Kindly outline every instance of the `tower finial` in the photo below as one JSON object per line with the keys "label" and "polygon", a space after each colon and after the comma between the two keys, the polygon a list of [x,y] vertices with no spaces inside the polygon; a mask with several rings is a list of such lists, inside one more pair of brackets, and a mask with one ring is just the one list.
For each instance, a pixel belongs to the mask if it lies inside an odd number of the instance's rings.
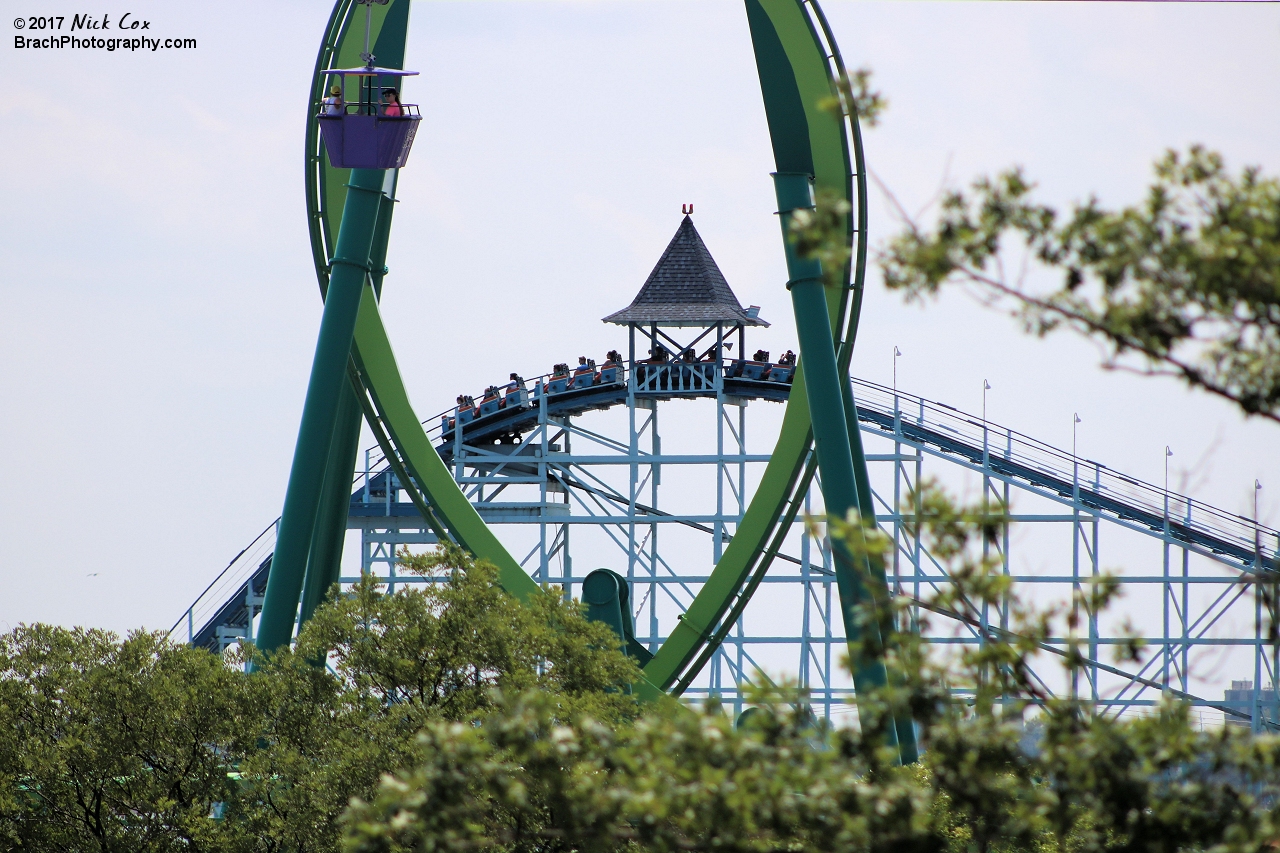
{"label": "tower finial", "polygon": [[687,216],[692,214],[695,206],[691,203],[687,204],[682,204],[682,213]]}

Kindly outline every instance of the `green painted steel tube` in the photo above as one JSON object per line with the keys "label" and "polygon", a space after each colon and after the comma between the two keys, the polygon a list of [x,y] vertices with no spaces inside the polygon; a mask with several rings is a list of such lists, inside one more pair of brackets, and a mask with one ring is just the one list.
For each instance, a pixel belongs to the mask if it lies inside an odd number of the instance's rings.
{"label": "green painted steel tube", "polygon": [[[746,9],[777,169],[814,174],[816,186],[849,194],[852,174],[845,128],[835,116],[817,106],[832,94],[830,71],[826,63],[826,53],[810,23],[804,6],[794,0],[746,0]],[[673,631],[644,670],[650,680],[667,688],[697,676],[689,668],[707,657],[698,655],[715,636],[718,627],[757,567],[765,568],[771,558],[766,549],[790,503],[812,444],[804,369],[796,374],[774,451],[733,539]],[[846,288],[831,288],[826,296],[834,331],[844,327],[850,294]]]}
{"label": "green painted steel tube", "polygon": [[352,0],[337,0],[329,17],[313,71],[305,139],[305,189],[308,202],[308,224],[314,264],[322,297],[328,285],[328,256],[325,245],[330,245],[337,226],[314,201],[322,197],[328,199],[326,183],[339,171],[345,175],[347,170],[335,170],[330,166],[321,137],[317,117],[331,81],[322,72],[331,67],[345,67],[334,62],[347,25]]}
{"label": "green painted steel tube", "polygon": [[[351,382],[359,382],[359,376],[348,373],[351,381],[343,395],[331,451],[326,468],[325,482],[303,590],[299,624],[304,624],[323,600],[329,588],[338,581],[350,501],[350,493],[358,458],[363,410],[358,398],[365,390]],[[375,296],[380,298],[384,278],[387,272],[386,261],[394,202],[394,189],[397,178],[397,169],[384,172],[383,184],[369,258],[369,276]]]}
{"label": "green painted steel tube", "polygon": [[[331,586],[338,582],[349,509],[351,488],[358,459],[362,419],[362,408],[358,397],[364,390],[351,384],[359,379],[349,374],[349,382],[344,386],[329,458],[326,464],[324,486],[308,559],[302,595],[299,624],[304,624],[323,601]],[[375,295],[380,297],[384,276],[392,214],[396,170],[388,170],[384,175],[383,184],[369,258],[369,276]]]}
{"label": "green painted steel tube", "polygon": [[791,220],[795,210],[813,208],[810,174],[780,172],[773,174],[789,278],[787,286],[791,294],[800,348],[801,367],[809,393],[808,404],[827,514],[842,518],[858,504],[846,413],[840,391],[842,382],[835,355],[835,347],[820,266],[816,260],[800,256],[788,235]]}
{"label": "green painted steel tube", "polygon": [[[842,191],[852,202],[854,181],[847,132],[841,119],[817,107],[820,100],[831,95],[829,59],[805,4],[790,0],[746,0],[778,168],[812,173],[817,186]],[[670,638],[645,668],[646,682],[638,687],[644,695],[673,684],[695,659],[755,568],[768,564],[767,546],[792,498],[812,441],[804,372],[794,382],[777,445],[735,537]],[[464,546],[499,566],[504,587],[520,598],[536,587],[464,498],[427,439],[407,399],[373,293],[362,301],[354,357],[398,458],[431,503],[433,511]],[[308,211],[322,292],[328,284],[328,272],[323,262],[332,234],[341,232],[337,222],[344,172],[328,165],[319,146],[314,105],[308,128]],[[378,63],[397,67],[402,62],[409,0],[392,0],[390,7],[374,8]],[[317,60],[317,69],[356,64],[357,41],[348,25],[351,0],[338,0]],[[824,296],[833,335],[848,323],[848,332],[837,361],[846,371],[857,311],[849,312],[850,297],[860,297],[846,288],[829,288]],[[856,179],[859,201],[865,200],[865,180],[859,167]],[[865,236],[859,228],[859,273],[865,252]],[[830,40],[830,33],[814,3],[810,2]],[[386,232],[379,232],[374,241],[385,246]],[[852,459],[856,471],[862,456]]]}
{"label": "green painted steel tube", "polygon": [[367,271],[383,178],[382,170],[353,170],[330,276],[310,379],[308,386],[257,637],[257,647],[268,652],[290,643],[308,556],[342,392],[347,381],[346,372]]}
{"label": "green painted steel tube", "polygon": [[630,633],[626,620],[629,613],[624,612],[623,591],[626,581],[607,569],[597,569],[586,576],[582,584],[581,593],[581,600],[585,608],[585,616],[590,620],[600,622],[608,626],[618,638],[620,647],[624,647]]}
{"label": "green painted steel tube", "polygon": [[[864,526],[874,529],[876,525],[874,503],[856,411],[856,403],[847,374],[841,388],[848,426],[857,488],[859,516]],[[897,629],[892,612],[889,607],[889,592],[886,568],[882,556],[873,553],[868,558],[867,570],[872,582],[870,593],[881,599],[879,628],[882,639],[890,637]],[[910,716],[904,712],[895,715],[895,726],[902,764],[913,764],[919,759],[919,749],[914,724]],[[886,672],[891,684],[897,686],[902,684],[901,673],[889,667]]]}
{"label": "green painted steel tube", "polygon": [[[336,0],[315,63],[310,96],[306,137],[306,193],[308,201],[308,222],[318,282],[322,296],[328,284],[328,260],[335,252],[334,241],[340,229],[340,220],[345,201],[345,186],[349,180],[349,170],[334,168],[329,162],[320,136],[318,119],[321,103],[332,80],[321,72],[330,68],[349,68],[363,64],[364,22],[367,8],[356,5],[355,0]],[[373,4],[370,39],[379,67],[402,69],[406,46],[410,0],[392,0],[388,5]]]}
{"label": "green painted steel tube", "polygon": [[[841,387],[849,382],[838,367],[820,265],[816,260],[800,257],[789,237],[789,226],[795,210],[813,207],[808,174],[775,173],[774,178],[789,275],[788,287],[792,298],[802,367],[809,390],[809,408],[826,512],[829,518],[844,518],[859,505],[848,422]],[[856,610],[875,593],[867,589],[848,549],[838,540],[832,540],[835,570],[843,620],[853,656],[858,662],[853,672],[858,697],[887,685],[887,674],[883,658],[867,656],[864,649],[854,656],[855,646],[880,646],[879,627],[860,623]],[[896,742],[896,726],[890,737]]]}
{"label": "green painted steel tube", "polygon": [[[850,221],[851,235],[855,237],[852,277],[852,300],[844,341],[837,355],[842,376],[849,373],[865,291],[869,212],[865,156],[859,119],[856,109],[851,108],[847,116],[852,138],[853,171],[850,177],[849,192],[856,195],[856,226]],[[846,381],[842,387],[859,496],[860,517],[872,528],[877,524],[867,464],[856,413],[856,406],[851,383]],[[919,759],[919,747],[914,724],[908,716],[900,715],[894,719],[903,764],[914,764]],[[814,1],[812,10],[831,50],[831,57],[839,74],[846,74],[842,56],[821,7]],[[888,587],[885,567],[879,558],[873,558],[869,569],[888,599]],[[891,612],[886,608],[880,625],[882,636],[887,637],[897,629]],[[888,672],[891,683],[900,683],[902,673],[891,668]],[[850,273],[846,269],[846,282]]]}
{"label": "green painted steel tube", "polygon": [[619,639],[621,649],[642,665],[652,659],[652,654],[636,640],[630,602],[630,588],[626,579],[611,570],[602,568],[589,573],[583,580],[580,599],[586,608],[586,616],[589,620],[601,622],[609,627]]}
{"label": "green painted steel tube", "polygon": [[384,190],[380,203],[377,225],[375,229],[370,258],[370,274],[375,296],[381,299],[384,276],[388,273],[386,262],[392,218],[395,203],[394,192],[398,170],[388,170]]}
{"label": "green painted steel tube", "polygon": [[338,582],[351,497],[351,489],[358,456],[362,417],[362,409],[349,380],[342,387],[334,432],[325,469],[324,484],[308,556],[299,617],[300,624],[305,624],[325,598],[330,588]]}
{"label": "green painted steel tube", "polygon": [[[299,615],[299,625],[304,624],[323,601],[330,587],[338,582],[349,508],[351,487],[358,458],[362,419],[362,409],[358,397],[364,389],[353,387],[350,381],[344,385],[329,456],[325,468],[324,484],[308,556]],[[385,266],[394,200],[387,194],[394,193],[396,170],[383,172],[382,194],[378,201],[378,209],[369,256],[369,278],[375,294],[380,297],[383,280],[387,271]]]}
{"label": "green painted steel tube", "polygon": [[[833,330],[842,328],[846,318],[832,315],[840,297],[852,298],[844,338],[835,354],[839,383],[822,393],[809,382],[815,437],[820,433],[814,401],[822,395],[840,399],[853,478],[855,501],[865,522],[875,523],[867,468],[847,374],[860,311],[865,276],[867,207],[864,159],[856,113],[848,116],[852,137],[852,151],[844,127],[835,114],[821,110],[818,102],[833,95],[831,59],[837,72],[844,68],[827,23],[816,3],[809,4],[830,46],[826,49],[804,5],[793,0],[745,0],[778,172],[794,174],[777,185],[781,210],[809,205],[809,188],[802,177],[810,174],[815,186],[842,193],[852,203],[856,198],[857,228],[847,222],[851,242],[856,235],[853,270],[848,266],[840,272],[845,288],[827,288],[826,301]],[[869,581],[858,593],[888,600],[882,565],[867,565],[868,574],[849,572]],[[894,720],[903,761],[915,760],[915,732],[909,721]],[[816,275],[816,268],[793,267],[792,247],[787,245],[789,268],[793,280]],[[879,626],[878,636],[862,637],[876,644],[893,624],[889,620]],[[881,664],[872,666],[870,684],[888,675]],[[853,568],[837,555],[837,574]],[[825,488],[828,475],[824,473],[824,493],[829,509],[834,505]],[[801,369],[808,359],[802,346]],[[856,628],[847,626],[851,637],[857,637]],[[858,168],[849,161],[851,152]],[[850,288],[850,272],[855,278]]]}

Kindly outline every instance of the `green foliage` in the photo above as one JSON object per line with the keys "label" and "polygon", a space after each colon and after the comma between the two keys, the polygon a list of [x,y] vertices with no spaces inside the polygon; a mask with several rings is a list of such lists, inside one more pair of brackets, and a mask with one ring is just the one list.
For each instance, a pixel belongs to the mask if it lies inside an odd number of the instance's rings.
{"label": "green foliage", "polygon": [[634,702],[620,693],[608,694],[609,688],[636,680],[638,671],[626,657],[613,651],[616,640],[606,626],[584,620],[576,606],[554,591],[541,592],[522,604],[500,589],[497,569],[454,548],[417,556],[401,554],[400,569],[430,579],[394,595],[384,594],[378,581],[368,576],[305,625],[292,658],[276,661],[283,666],[326,657],[348,695],[405,721],[396,725],[397,730],[415,732],[427,716],[456,720],[470,719],[486,710],[492,687],[515,693],[534,688],[558,693],[568,704],[583,703],[610,722],[634,713]]}
{"label": "green foliage", "polygon": [[478,729],[434,724],[419,736],[420,760],[413,770],[386,780],[372,803],[355,803],[348,816],[346,849],[352,853],[460,850],[486,848],[516,851],[559,850],[739,851],[873,849],[912,837],[912,817],[922,817],[926,791],[911,781],[911,772],[897,768],[871,783],[856,756],[838,748],[839,739],[815,727],[807,713],[772,704],[775,697],[760,697],[768,708],[741,731],[714,705],[699,713],[672,706],[658,707],[631,726],[616,730],[583,718],[560,725],[543,695],[530,694],[507,702]]}
{"label": "green foliage", "polygon": [[[1155,180],[1142,204],[1109,212],[1093,197],[1061,218],[1053,208],[1032,201],[1033,185],[1019,168],[973,182],[969,192],[950,192],[943,199],[937,225],[924,229],[904,215],[908,228],[890,241],[880,260],[887,286],[917,298],[935,294],[948,282],[975,286],[994,303],[1008,305],[1031,332],[1042,335],[1063,326],[1101,342],[1108,353],[1105,366],[1180,377],[1185,383],[1235,402],[1243,412],[1280,420],[1280,181],[1251,166],[1232,176],[1220,155],[1195,145],[1184,156],[1171,150],[1155,164]],[[1003,251],[1007,237],[1017,237],[1039,263],[1062,272],[1057,289],[1032,287],[1023,275],[1006,276]]]}
{"label": "green foliage", "polygon": [[[941,658],[909,631],[891,632],[882,651],[900,677],[866,700],[862,726],[833,729],[814,720],[801,690],[761,689],[738,727],[714,704],[698,712],[667,702],[640,711],[622,688],[638,674],[606,628],[582,620],[577,607],[551,591],[521,606],[497,589],[492,569],[455,552],[410,561],[435,580],[389,595],[368,581],[318,611],[295,647],[265,659],[247,676],[235,660],[167,643],[160,637],[24,626],[0,639],[0,847],[42,851],[463,851],[867,851],[871,853],[1080,853],[1271,850],[1280,833],[1280,740],[1229,730],[1198,732],[1185,706],[1168,701],[1151,717],[1121,720],[1093,715],[1087,705],[1049,695],[1030,672],[1043,666],[1051,622],[1109,604],[1116,586],[1101,582],[1063,610],[1041,613],[1022,605],[980,547],[1008,523],[1004,507],[959,505],[932,484],[924,484],[906,520],[943,561],[955,582],[925,602],[867,603],[857,617],[880,624],[944,617],[976,624],[977,609],[1011,598],[1010,631],[988,631],[982,643]],[[919,723],[924,758],[914,767],[899,767],[879,727],[903,710]],[[855,555],[868,556],[888,544],[855,517],[830,529]],[[1077,653],[1057,657],[1068,669],[1081,664]]]}
{"label": "green foliage", "polygon": [[[540,593],[522,605],[497,586],[497,569],[454,549],[423,556],[401,555],[402,567],[433,579],[387,595],[371,577],[320,610],[303,629],[293,650],[280,652],[261,664],[257,673],[270,691],[268,722],[260,748],[240,765],[246,796],[266,805],[245,818],[292,850],[333,849],[339,816],[353,797],[370,796],[381,776],[403,765],[411,753],[414,734],[430,721],[471,723],[491,711],[493,690],[548,692],[564,716],[586,712],[614,724],[635,714],[635,701],[621,689],[639,677],[634,665],[615,648],[616,641],[606,627],[582,619],[576,606],[553,592]],[[327,659],[333,670],[319,669],[313,662]]]}
{"label": "green foliage", "polygon": [[[891,619],[919,618],[926,634],[933,615],[979,624],[976,609],[1012,598],[1011,631],[987,633],[982,644],[939,659],[910,631],[891,635],[883,652],[902,677],[875,696],[860,697],[861,727],[834,730],[815,723],[799,690],[759,690],[751,697],[757,709],[736,728],[717,705],[698,712],[667,706],[649,710],[631,725],[603,725],[584,713],[566,719],[546,693],[502,694],[479,727],[432,721],[419,734],[411,766],[385,779],[374,798],[353,803],[344,821],[347,853],[395,853],[489,849],[508,851],[936,851],[940,853],[1071,853],[1271,850],[1280,833],[1280,741],[1229,730],[1198,732],[1185,705],[1168,701],[1151,717],[1121,720],[1094,715],[1086,704],[1049,695],[1031,673],[1034,660],[1042,672],[1051,622],[1107,606],[1115,597],[1115,583],[1099,582],[1066,608],[1046,613],[1019,604],[997,565],[982,556],[982,540],[999,536],[1008,520],[1004,507],[959,505],[932,483],[909,499],[916,512],[908,519],[947,567],[955,583],[926,602],[896,601]],[[877,725],[906,708],[919,724],[924,757],[917,767],[898,767]],[[856,555],[868,556],[887,545],[855,517],[830,529]],[[1081,663],[1078,651],[1056,657],[1068,671]],[[873,602],[858,617],[883,624]]]}
{"label": "green foliage", "polygon": [[851,73],[847,72],[834,79],[835,95],[818,103],[819,108],[839,114],[855,114],[861,123],[870,128],[878,125],[882,114],[888,107],[888,101],[880,91],[871,88],[872,70],[864,66]]}
{"label": "green foliage", "polygon": [[[564,717],[584,712],[615,725],[636,714],[635,701],[621,689],[639,678],[633,663],[615,649],[616,640],[606,627],[583,619],[574,605],[553,592],[540,593],[522,605],[497,586],[497,569],[455,550],[401,559],[402,567],[436,579],[387,594],[369,577],[322,609],[304,627],[293,650],[282,651],[261,664],[257,673],[271,696],[262,744],[240,767],[245,796],[265,805],[245,817],[262,833],[281,839],[289,850],[333,849],[339,816],[353,797],[370,797],[382,775],[402,766],[412,753],[414,735],[432,720],[468,724],[491,712],[494,690],[546,692]],[[328,659],[332,671],[316,667],[314,661]]]}
{"label": "green foliage", "polygon": [[[1058,659],[1067,683],[1085,662],[1079,630],[1082,614],[1099,614],[1114,602],[1119,586],[1106,575],[1080,591],[1069,605],[1040,611],[1019,600],[996,560],[982,557],[981,543],[998,539],[1009,520],[1004,506],[960,506],[934,483],[926,482],[907,502],[916,512],[905,520],[946,568],[952,583],[923,603],[897,598],[894,617],[901,623],[917,605],[919,632],[898,632],[889,639],[890,662],[905,674],[905,690],[885,691],[888,708],[908,707],[921,727],[922,781],[930,790],[930,833],[950,851],[1050,850],[1061,851],[1264,849],[1280,835],[1279,740],[1274,737],[1251,738],[1240,731],[1197,732],[1186,704],[1167,699],[1153,716],[1120,720],[1093,712],[1088,703],[1054,695],[1031,673]],[[933,614],[982,630],[982,641],[940,660],[919,638],[939,631],[930,624]],[[855,551],[864,540],[870,549],[885,546],[852,529],[857,520],[832,528]],[[977,618],[980,610],[996,611],[1006,601],[1009,630],[995,630]],[[1046,642],[1058,621],[1066,626],[1065,652]],[[1135,641],[1119,652],[1122,659],[1141,657],[1141,645]]]}
{"label": "green foliage", "polygon": [[262,711],[222,661],[202,650],[171,645],[158,634],[135,632],[123,640],[106,632],[26,624],[0,637],[0,848],[23,850],[165,851],[226,849],[220,823],[209,819],[214,804],[235,798],[234,787],[227,775],[227,758],[252,747],[252,730],[244,725]]}
{"label": "green foliage", "polygon": [[[136,633],[123,640],[103,632],[25,625],[0,640],[0,848],[58,851],[330,851],[339,843],[338,819],[353,797],[372,797],[381,778],[415,756],[414,735],[428,723],[473,725],[493,711],[495,690],[543,694],[552,719],[588,714],[611,725],[621,725],[637,714],[636,702],[624,690],[639,674],[606,627],[585,621],[575,605],[551,590],[519,604],[496,585],[496,570],[457,551],[404,559],[405,566],[435,578],[388,595],[369,579],[317,610],[293,648],[264,659],[250,647],[226,660],[201,649],[173,645],[157,634]],[[239,665],[252,656],[258,665],[251,675]]]}

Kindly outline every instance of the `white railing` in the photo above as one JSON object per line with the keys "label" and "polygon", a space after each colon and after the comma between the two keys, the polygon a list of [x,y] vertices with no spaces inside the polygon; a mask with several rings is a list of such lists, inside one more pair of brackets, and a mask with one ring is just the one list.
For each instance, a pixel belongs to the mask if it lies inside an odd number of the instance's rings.
{"label": "white railing", "polygon": [[855,379],[852,384],[859,408],[880,414],[880,420],[922,427],[961,444],[980,458],[984,451],[991,465],[999,469],[1001,462],[1010,463],[1049,481],[1070,497],[1077,488],[1087,501],[1097,499],[1131,512],[1133,519],[1151,527],[1162,526],[1166,518],[1175,536],[1186,530],[1234,547],[1237,552],[1258,553],[1267,564],[1275,561],[1280,532],[1246,518],[1123,474],[1104,465],[1057,448],[1010,429],[959,410],[874,383]]}
{"label": "white railing", "polygon": [[178,642],[189,642],[245,584],[274,550],[278,519],[266,528],[225,567],[193,602],[168,632],[169,639]]}

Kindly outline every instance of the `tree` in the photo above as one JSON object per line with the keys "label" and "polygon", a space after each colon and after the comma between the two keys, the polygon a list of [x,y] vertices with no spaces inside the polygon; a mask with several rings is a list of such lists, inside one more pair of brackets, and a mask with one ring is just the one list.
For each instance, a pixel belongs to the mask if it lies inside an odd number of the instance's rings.
{"label": "tree", "polygon": [[[1280,422],[1280,180],[1264,176],[1258,167],[1247,167],[1236,176],[1229,173],[1221,155],[1193,145],[1184,155],[1169,150],[1154,166],[1155,178],[1142,204],[1108,212],[1093,197],[1060,219],[1055,209],[1030,199],[1034,186],[1019,168],[975,180],[968,192],[947,192],[935,227],[924,229],[898,208],[907,228],[888,243],[880,258],[886,285],[916,299],[934,295],[946,284],[971,284],[996,304],[1007,306],[1035,335],[1066,327],[1104,344],[1108,368],[1179,377],[1189,385],[1234,402],[1244,413]],[[1017,237],[1037,262],[1062,274],[1057,289],[1034,286],[1024,274],[1008,276],[1003,256],[1010,237]]]}
{"label": "tree", "polygon": [[[373,800],[354,802],[344,819],[347,853],[396,853],[485,849],[512,851],[826,851],[835,850],[988,853],[995,851],[1268,851],[1280,836],[1280,741],[1232,731],[1197,732],[1185,705],[1169,701],[1152,717],[1124,720],[1092,716],[1085,704],[1048,696],[1029,673],[1055,620],[1075,610],[1041,612],[1015,603],[1012,632],[990,632],[984,643],[941,660],[913,634],[893,634],[886,650],[903,679],[864,700],[862,726],[834,730],[815,723],[799,690],[760,690],[752,697],[756,711],[736,724],[713,702],[699,712],[669,704],[653,707],[631,725],[604,725],[584,713],[567,720],[544,694],[502,695],[479,726],[433,721],[419,734],[410,766],[383,780]],[[1010,584],[979,546],[1007,522],[1002,508],[964,507],[930,484],[919,497],[919,530],[956,582],[926,603],[925,627],[932,612],[955,618],[1001,599]],[[921,724],[922,762],[917,767],[899,767],[880,730],[903,708]],[[892,541],[850,519],[831,528],[856,553],[892,547]],[[1117,587],[1103,580],[1082,595],[1085,612],[1106,607]],[[1079,643],[1072,627],[1066,667],[1080,666]],[[881,624],[876,602],[865,603],[857,618]],[[1023,719],[1032,712],[1041,735],[1031,740]],[[1141,655],[1136,643],[1121,654]]]}
{"label": "tree", "polygon": [[242,688],[240,675],[204,650],[172,645],[159,634],[136,632],[121,640],[108,632],[24,624],[0,639],[0,847],[23,850],[110,851],[235,850],[223,825],[209,816],[237,794],[228,774],[227,757],[251,751],[261,709]]}
{"label": "tree", "polygon": [[355,803],[347,816],[347,850],[356,853],[490,849],[517,851],[566,850],[727,851],[870,849],[871,837],[902,839],[886,826],[922,811],[909,801],[927,794],[902,768],[868,779],[868,768],[816,727],[808,713],[759,697],[768,711],[755,716],[745,734],[714,704],[699,712],[672,705],[655,706],[633,725],[615,730],[586,717],[557,723],[543,696],[529,694],[509,699],[478,728],[430,724],[418,738],[419,757],[413,768],[385,781],[372,803]]}
{"label": "tree", "polygon": [[[203,649],[171,644],[160,634],[135,632],[122,640],[108,632],[25,625],[0,638],[0,847],[45,851],[335,851],[339,817],[353,796],[373,797],[382,774],[395,771],[413,754],[413,735],[432,720],[473,725],[493,711],[493,690],[534,691],[543,696],[555,720],[586,713],[613,726],[623,724],[638,712],[626,689],[639,675],[607,627],[589,622],[554,589],[518,603],[498,587],[494,568],[454,550],[402,560],[405,567],[429,575],[429,581],[388,593],[370,578],[318,609],[293,648],[264,659],[250,645],[224,659]],[[251,658],[259,665],[251,675],[241,665]]]}
{"label": "tree", "polygon": [[[550,591],[525,608],[497,590],[492,569],[453,552],[417,561],[437,582],[387,594],[368,581],[321,609],[294,649],[263,660],[252,675],[230,660],[138,632],[122,640],[103,633],[26,625],[0,639],[0,836],[8,848],[63,851],[328,851],[370,851],[494,849],[516,851],[947,851],[1263,851],[1280,837],[1280,741],[1231,731],[1197,732],[1184,705],[1170,701],[1149,719],[1116,720],[1089,715],[1087,706],[1047,695],[1029,673],[1055,618],[1072,614],[1014,606],[1010,632],[990,631],[983,644],[942,659],[910,632],[892,634],[884,650],[903,677],[866,700],[860,727],[832,730],[813,720],[801,691],[774,688],[754,694],[755,712],[735,722],[713,703],[698,712],[667,701],[639,711],[623,688],[637,673],[607,628],[583,621],[576,606]],[[930,485],[909,504],[923,508],[913,523],[956,582],[925,603],[925,612],[960,620],[1006,595],[1008,583],[979,547],[1007,523],[1002,508],[963,507]],[[924,757],[917,767],[899,767],[880,730],[904,708],[920,723]],[[892,546],[852,517],[830,528],[858,554]],[[1116,587],[1103,581],[1082,594],[1085,613],[1107,606]],[[882,624],[884,603],[866,602],[856,617]],[[1076,623],[1069,622],[1068,668],[1080,665]],[[1034,713],[1042,736],[1029,742],[1023,719]]]}
{"label": "tree", "polygon": [[[608,724],[621,724],[638,713],[635,701],[624,689],[640,676],[634,664],[617,649],[617,640],[606,626],[589,622],[555,590],[542,592],[519,603],[498,586],[496,569],[453,548],[422,556],[401,555],[400,566],[431,582],[407,585],[389,595],[373,577],[365,577],[344,595],[337,595],[304,626],[293,650],[284,650],[261,662],[255,676],[268,696],[261,745],[240,764],[246,822],[290,851],[330,850],[338,840],[337,820],[353,797],[371,797],[381,776],[403,766],[412,755],[414,734],[431,722],[472,724],[492,711],[495,691],[535,691],[548,697],[558,716],[566,719],[585,712]],[[314,665],[327,660],[329,669]]]}

